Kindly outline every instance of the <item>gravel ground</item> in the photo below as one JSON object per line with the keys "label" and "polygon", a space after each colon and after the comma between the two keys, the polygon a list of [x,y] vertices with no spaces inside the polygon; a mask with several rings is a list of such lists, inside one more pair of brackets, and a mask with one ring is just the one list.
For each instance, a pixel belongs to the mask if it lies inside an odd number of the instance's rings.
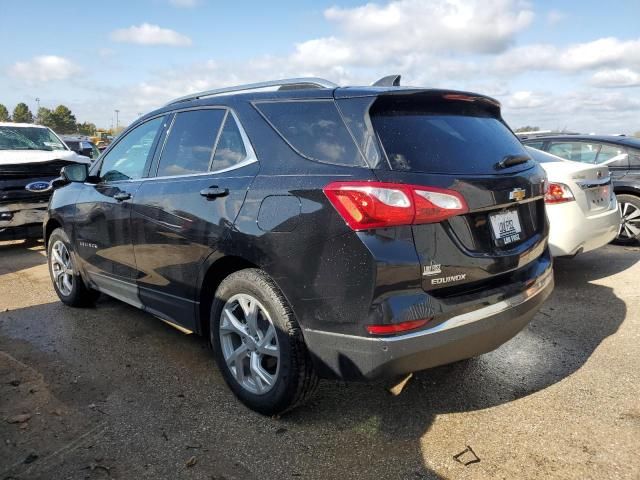
{"label": "gravel ground", "polygon": [[94,309],[71,309],[59,303],[50,285],[42,246],[37,243],[0,243],[0,479],[230,479],[349,478],[422,479],[433,478],[640,478],[640,388],[640,292],[640,248],[610,246],[574,259],[556,261],[556,291],[526,330],[501,348],[476,359],[415,374],[400,396],[391,396],[381,385],[323,382],[313,402],[280,419],[266,418],[244,408],[228,391],[202,338],[184,335],[147,314],[104,296]]}

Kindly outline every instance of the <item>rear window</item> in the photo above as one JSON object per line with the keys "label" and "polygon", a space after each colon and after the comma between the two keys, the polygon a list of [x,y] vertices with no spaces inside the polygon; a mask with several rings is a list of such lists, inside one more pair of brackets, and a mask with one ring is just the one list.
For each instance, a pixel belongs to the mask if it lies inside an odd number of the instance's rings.
{"label": "rear window", "polygon": [[334,100],[315,100],[307,101],[262,102],[255,105],[259,111],[263,114],[276,130],[294,149],[307,158],[325,163],[352,166],[364,166],[365,164],[335,105]]}
{"label": "rear window", "polygon": [[[373,126],[387,155],[391,169],[397,170],[436,173],[476,174],[481,173],[497,173],[495,165],[509,155],[528,155],[520,141],[489,109],[464,102],[435,102],[422,104],[418,102],[402,101],[391,104],[389,100],[384,100],[381,105],[374,105],[370,113]],[[531,166],[525,163],[503,171],[527,168]]]}

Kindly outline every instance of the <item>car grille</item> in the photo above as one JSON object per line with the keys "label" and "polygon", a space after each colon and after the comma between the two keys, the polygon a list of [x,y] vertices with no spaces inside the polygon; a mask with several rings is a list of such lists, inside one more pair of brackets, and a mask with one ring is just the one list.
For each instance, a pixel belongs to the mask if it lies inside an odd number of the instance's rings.
{"label": "car grille", "polygon": [[11,165],[6,165],[0,166],[0,179],[27,179],[45,177],[59,177],[61,168],[75,162],[59,160],[48,162]]}

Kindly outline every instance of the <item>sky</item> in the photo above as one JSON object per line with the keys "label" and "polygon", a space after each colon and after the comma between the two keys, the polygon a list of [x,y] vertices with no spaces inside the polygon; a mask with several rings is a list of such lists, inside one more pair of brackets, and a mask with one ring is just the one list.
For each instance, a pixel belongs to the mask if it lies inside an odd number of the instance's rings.
{"label": "sky", "polygon": [[115,122],[115,109],[121,126],[177,97],[216,87],[289,77],[314,76],[326,78],[342,85],[367,85],[388,74],[401,74],[403,85],[469,90],[493,96],[503,104],[503,116],[512,127],[536,126],[542,129],[565,129],[587,133],[633,133],[640,129],[640,1],[418,0],[365,2],[350,0],[288,0],[277,2],[253,2],[210,0],[111,0],[107,2],[64,0],[0,0],[0,102],[12,110],[18,102],[26,102],[35,113],[37,104],[51,108],[63,103],[72,109],[79,122],[88,121],[109,129]]}

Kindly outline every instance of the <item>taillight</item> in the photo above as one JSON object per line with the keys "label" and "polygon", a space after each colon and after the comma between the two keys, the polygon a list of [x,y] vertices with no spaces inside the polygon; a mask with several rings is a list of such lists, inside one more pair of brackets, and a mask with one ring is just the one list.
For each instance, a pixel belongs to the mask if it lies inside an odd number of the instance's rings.
{"label": "taillight", "polygon": [[550,204],[554,204],[567,202],[575,200],[574,196],[570,189],[567,185],[561,183],[557,183],[549,182],[545,194],[544,199],[545,203]]}
{"label": "taillight", "polygon": [[386,335],[400,333],[419,328],[425,326],[432,318],[426,318],[428,319],[413,320],[394,324],[372,325],[366,325],[367,332],[373,335]]}
{"label": "taillight", "polygon": [[457,192],[441,188],[382,182],[334,182],[326,186],[323,190],[327,197],[349,226],[354,230],[362,230],[392,226],[441,222],[447,218],[467,212],[468,208],[465,199]]}

